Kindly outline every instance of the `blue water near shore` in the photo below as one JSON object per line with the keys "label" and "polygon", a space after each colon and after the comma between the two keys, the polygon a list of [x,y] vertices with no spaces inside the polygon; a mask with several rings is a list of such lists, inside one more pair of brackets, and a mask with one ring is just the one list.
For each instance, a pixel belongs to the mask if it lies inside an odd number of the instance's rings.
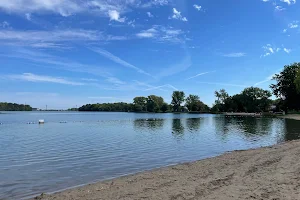
{"label": "blue water near shore", "polygon": [[[1,112],[0,117],[0,164],[0,199],[17,199],[24,198],[44,192],[52,192],[79,185],[163,166],[202,159],[218,155],[228,151],[253,148],[270,145],[289,140],[298,139],[300,135],[300,122],[294,120],[274,118],[227,118],[221,115],[199,114],[152,114],[120,113],[90,113],[68,112]],[[44,119],[46,124],[26,124],[30,122],[37,123],[39,119]]]}

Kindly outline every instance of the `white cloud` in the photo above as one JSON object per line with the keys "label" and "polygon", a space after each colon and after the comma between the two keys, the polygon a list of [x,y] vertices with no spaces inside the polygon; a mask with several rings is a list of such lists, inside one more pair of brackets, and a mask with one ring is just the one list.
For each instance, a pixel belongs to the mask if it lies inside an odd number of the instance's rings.
{"label": "white cloud", "polygon": [[277,6],[279,5],[275,6],[275,11],[282,11],[286,9],[281,6]]}
{"label": "white cloud", "polygon": [[186,50],[186,56],[179,62],[174,63],[176,64],[171,65],[168,67],[163,68],[161,72],[157,75],[157,78],[160,78],[169,76],[185,71],[189,68],[191,67],[192,63],[191,57]]}
{"label": "white cloud", "polygon": [[163,88],[167,88],[173,90],[179,90],[177,88],[170,84],[166,84],[164,85],[158,86],[147,88],[149,89],[145,89],[145,91],[155,90]]}
{"label": "white cloud", "polygon": [[215,71],[208,71],[210,72],[206,72],[200,73],[194,76],[188,78],[185,80],[189,80],[197,77],[200,76],[207,74],[217,72]]}
{"label": "white cloud", "polygon": [[267,2],[271,0],[262,0],[263,2]]}
{"label": "white cloud", "polygon": [[281,32],[286,33],[287,31],[287,29],[285,29]]}
{"label": "white cloud", "polygon": [[123,81],[122,81],[119,79],[115,77],[109,77],[105,80],[113,84],[118,85],[123,85],[127,83]]}
{"label": "white cloud", "polygon": [[107,16],[107,12],[115,10],[119,13],[123,13],[132,10],[132,8],[148,8],[154,6],[161,6],[166,5],[170,2],[167,0],[151,0],[147,1],[135,0],[0,0],[0,10],[3,10],[9,13],[17,13],[21,14],[32,13],[44,14],[45,13],[53,13],[58,14],[65,17],[78,13],[83,13],[94,14],[98,16]]}
{"label": "white cloud", "polygon": [[269,76],[264,80],[256,83],[255,82],[254,86],[257,86],[266,82],[267,82],[271,81],[273,77],[275,74],[273,74]]}
{"label": "white cloud", "polygon": [[295,28],[299,27],[298,26],[299,21],[293,21],[293,22],[288,24],[288,27],[292,29]]}
{"label": "white cloud", "polygon": [[120,18],[120,13],[118,11],[114,10],[109,10],[108,13],[110,20],[111,21],[125,22],[125,18]]}
{"label": "white cloud", "polygon": [[17,31],[7,30],[4,30],[0,31],[0,40],[13,41],[33,42],[44,41],[42,42],[67,41],[77,40],[88,41],[86,40],[94,41],[98,40],[103,39],[103,38],[102,34],[96,31],[84,30],[65,30],[43,31]]}
{"label": "white cloud", "polygon": [[28,21],[31,21],[32,17],[31,19],[31,14],[30,13],[26,13],[25,16]]}
{"label": "white cloud", "polygon": [[234,84],[226,83],[212,82],[196,82],[202,84],[216,85],[227,86],[240,87],[244,88],[249,86],[246,85]]}
{"label": "white cloud", "polygon": [[296,2],[296,0],[280,0],[280,1],[288,4],[289,5],[297,3]]}
{"label": "white cloud", "polygon": [[83,9],[78,3],[78,2],[71,0],[17,0],[19,1],[13,0],[1,0],[0,3],[0,9],[2,9],[8,12],[22,13],[35,12],[52,12],[57,13],[63,16],[68,16],[74,13],[79,12]]}
{"label": "white cloud", "polygon": [[85,85],[84,83],[78,82],[70,81],[64,78],[58,77],[46,76],[38,75],[30,73],[24,73],[20,75],[9,75],[6,77],[12,80],[28,81],[31,82],[47,82],[60,84],[71,85]]}
{"label": "white cloud", "polygon": [[143,30],[139,33],[136,34],[137,37],[142,38],[152,38],[157,36],[158,32],[158,30],[154,28],[149,28],[151,29]]}
{"label": "white cloud", "polygon": [[200,11],[202,8],[202,6],[195,4],[193,6],[196,10]]}
{"label": "white cloud", "polygon": [[98,48],[88,48],[91,50],[98,54],[99,54],[113,61],[114,62],[119,64],[125,67],[130,68],[135,70],[139,73],[144,74],[150,76],[152,76],[148,73],[147,73],[143,70],[125,61],[109,52],[105,50]]}
{"label": "white cloud", "polygon": [[265,53],[260,57],[265,57],[275,53],[276,52],[277,52],[281,49],[272,46],[271,44],[267,44],[267,45],[262,47]]}
{"label": "white cloud", "polygon": [[284,48],[282,44],[282,48],[280,48],[270,45],[272,44],[267,44],[267,45],[262,47],[265,53],[262,55],[261,56],[261,57],[265,57],[276,53],[282,51],[282,50],[286,52],[286,53],[290,53],[291,51],[291,49]]}
{"label": "white cloud", "polygon": [[140,31],[140,32],[135,35],[139,38],[153,38],[159,42],[163,42],[180,43],[184,40],[184,35],[183,37],[184,32],[183,31],[179,29],[175,29],[171,27],[166,27],[157,25],[155,25],[150,28],[150,29]]}
{"label": "white cloud", "polygon": [[284,51],[289,54],[291,51],[291,49],[283,48]]}
{"label": "white cloud", "polygon": [[182,12],[180,12],[175,8],[173,8],[173,14],[171,18],[180,20],[185,22],[188,21],[187,18],[182,16],[181,13]]}
{"label": "white cloud", "polygon": [[123,36],[106,35],[101,32],[96,31],[92,30],[86,30],[78,29],[80,30],[70,29],[67,30],[39,31],[24,31],[4,30],[0,30],[0,41],[4,46],[4,44],[12,46],[28,46],[38,48],[69,48],[67,44],[72,45],[71,41],[72,42],[76,41],[77,42],[84,42],[88,41],[90,42],[101,41],[105,41],[126,40],[130,38]]}
{"label": "white cloud", "polygon": [[19,49],[11,52],[7,52],[6,54],[0,54],[1,57],[15,58],[29,61],[46,68],[61,70],[69,71],[73,72],[86,73],[99,76],[106,78],[111,76],[112,75],[106,72],[109,70],[99,65],[90,65],[84,64],[74,61],[67,60],[60,57],[49,55],[51,54],[42,53],[39,51],[35,51],[23,49]]}
{"label": "white cloud", "polygon": [[232,53],[222,55],[225,57],[242,57],[246,56],[246,53],[240,52],[236,53]]}
{"label": "white cloud", "polygon": [[150,13],[152,12],[147,12],[147,16],[150,18],[155,17]]}
{"label": "white cloud", "polygon": [[147,8],[153,6],[163,6],[168,4],[173,0],[149,0],[147,3],[141,4],[142,9],[143,8]]}
{"label": "white cloud", "polygon": [[130,26],[135,27],[135,20],[130,20],[132,21],[128,21],[127,24]]}
{"label": "white cloud", "polygon": [[0,27],[5,28],[9,28],[10,26],[10,24],[6,21],[2,21],[4,22],[0,23]]}

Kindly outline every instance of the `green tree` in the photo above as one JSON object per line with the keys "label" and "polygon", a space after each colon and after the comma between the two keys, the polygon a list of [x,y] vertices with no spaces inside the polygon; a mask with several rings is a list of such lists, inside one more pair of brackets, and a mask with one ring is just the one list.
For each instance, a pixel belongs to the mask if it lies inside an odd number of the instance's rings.
{"label": "green tree", "polygon": [[204,112],[204,111],[206,112],[210,110],[208,106],[201,101],[200,102],[200,97],[196,95],[189,95],[186,99],[186,103],[185,105],[188,109],[189,111],[200,112]]}
{"label": "green tree", "polygon": [[186,98],[185,102],[186,101],[185,105],[188,109],[190,111],[198,111],[198,105],[200,100],[199,96],[195,95],[191,95],[191,94]]}
{"label": "green tree", "polygon": [[0,102],[0,111],[32,111],[32,107],[28,105],[20,104],[12,103],[4,102]]}
{"label": "green tree", "polygon": [[216,104],[224,104],[226,99],[229,97],[228,93],[224,90],[226,89],[222,89],[219,91],[215,91],[215,96],[217,97]]}
{"label": "green tree", "polygon": [[174,91],[172,95],[172,101],[171,103],[173,107],[173,111],[176,112],[177,112],[181,111],[181,105],[184,101],[185,99],[185,95],[183,91]]}
{"label": "green tree", "polygon": [[226,101],[229,97],[228,93],[224,90],[226,89],[222,89],[218,91],[215,91],[215,95],[217,99],[215,102],[215,105],[213,106],[213,110],[217,112],[225,112],[226,110],[225,103]]}
{"label": "green tree", "polygon": [[294,83],[295,83],[298,94],[300,94],[300,67],[297,71],[296,76]]}
{"label": "green tree", "polygon": [[149,97],[148,95],[147,102],[147,111],[152,112],[157,112],[161,111],[161,108],[164,102],[164,99],[161,97],[154,95],[150,95]]}
{"label": "green tree", "polygon": [[279,74],[275,74],[273,78],[277,83],[273,84],[270,86],[272,90],[274,95],[275,95],[283,101],[284,108],[286,111],[289,110],[300,110],[300,103],[299,98],[300,100],[300,94],[297,89],[298,82],[298,78],[297,74],[299,73],[300,67],[300,63],[295,63],[293,64],[284,66],[284,68]]}
{"label": "green tree", "polygon": [[138,105],[141,106],[142,110],[143,111],[147,111],[147,98],[145,97],[135,97],[133,100],[134,105]]}
{"label": "green tree", "polygon": [[162,107],[161,108],[162,113],[163,112],[167,112],[169,109],[169,105],[167,103],[163,103]]}
{"label": "green tree", "polygon": [[241,100],[243,103],[244,107],[245,107],[247,112],[256,112],[267,111],[269,108],[272,101],[269,99],[271,96],[271,92],[267,90],[265,90],[255,87],[251,87],[244,89],[241,94]]}

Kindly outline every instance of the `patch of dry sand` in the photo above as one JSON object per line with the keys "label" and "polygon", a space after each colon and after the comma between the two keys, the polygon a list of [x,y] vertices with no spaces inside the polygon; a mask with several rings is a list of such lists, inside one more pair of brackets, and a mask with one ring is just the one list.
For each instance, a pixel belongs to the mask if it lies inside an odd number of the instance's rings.
{"label": "patch of dry sand", "polygon": [[294,141],[270,147],[244,151],[237,151],[212,158],[190,163],[167,167],[123,177],[115,179],[68,190],[50,195],[41,195],[35,199],[54,200],[80,200],[108,200],[112,199],[133,200],[147,199],[156,200],[180,200],[184,199],[195,200],[256,200],[300,200],[300,141]]}

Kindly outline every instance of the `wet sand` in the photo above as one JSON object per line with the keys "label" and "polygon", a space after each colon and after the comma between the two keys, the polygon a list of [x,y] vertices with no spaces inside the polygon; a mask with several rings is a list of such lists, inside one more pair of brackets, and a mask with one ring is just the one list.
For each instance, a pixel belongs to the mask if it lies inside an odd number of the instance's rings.
{"label": "wet sand", "polygon": [[220,156],[194,162],[177,165],[131,175],[72,189],[49,195],[43,195],[36,197],[36,199],[59,200],[57,199],[74,200],[97,200],[119,199],[126,200],[151,199],[156,200],[176,200],[187,199],[194,200],[198,199],[205,200],[237,200],[246,199],[252,200],[256,199],[263,200],[267,199],[274,200],[296,200],[300,199],[300,141],[293,141],[269,147],[243,151],[236,151],[224,154]]}

